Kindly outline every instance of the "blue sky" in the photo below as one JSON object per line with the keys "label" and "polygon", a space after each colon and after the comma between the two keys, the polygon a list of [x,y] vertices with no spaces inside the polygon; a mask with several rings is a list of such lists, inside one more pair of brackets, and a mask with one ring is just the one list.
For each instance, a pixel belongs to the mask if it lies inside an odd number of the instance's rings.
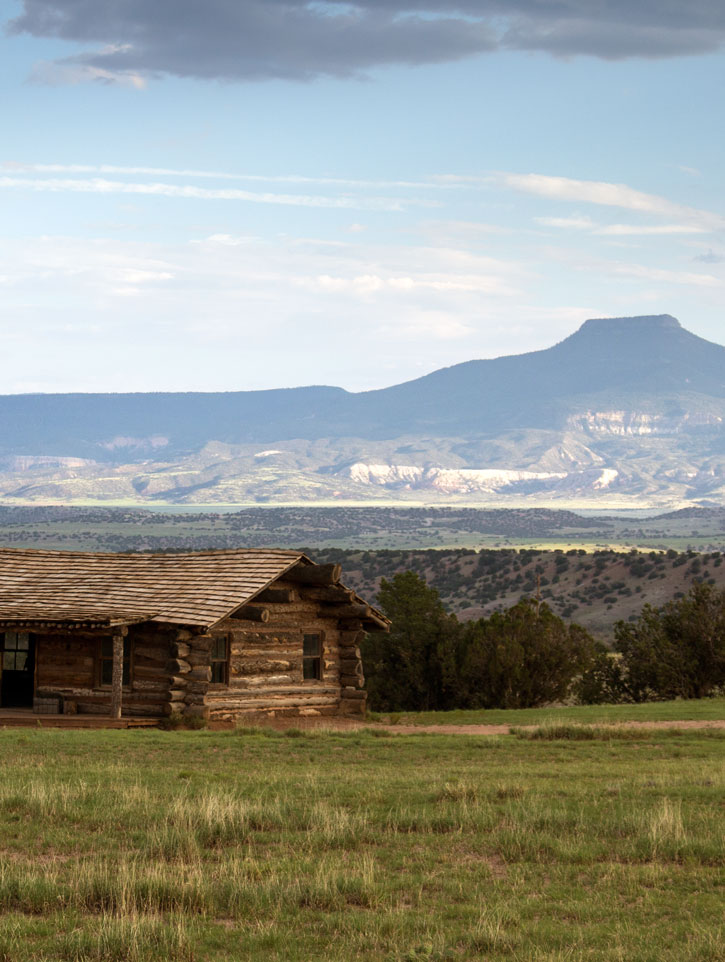
{"label": "blue sky", "polygon": [[325,382],[356,390],[396,383],[458,361],[543,348],[561,339],[589,317],[671,312],[692,332],[725,343],[725,173],[722,130],[725,17],[708,2],[642,2],[635,14],[619,0],[510,0],[421,1],[373,0],[356,5],[279,0],[156,0],[28,0],[2,3],[0,186],[0,337],[5,361],[3,391],[240,390]]}

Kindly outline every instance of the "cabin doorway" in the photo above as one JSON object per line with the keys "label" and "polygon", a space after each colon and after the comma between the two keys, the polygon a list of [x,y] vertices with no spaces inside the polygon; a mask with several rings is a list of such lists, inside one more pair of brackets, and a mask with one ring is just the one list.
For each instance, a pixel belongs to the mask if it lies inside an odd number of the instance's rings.
{"label": "cabin doorway", "polygon": [[35,645],[32,633],[19,631],[7,631],[0,634],[0,706],[4,708],[32,707],[34,691]]}

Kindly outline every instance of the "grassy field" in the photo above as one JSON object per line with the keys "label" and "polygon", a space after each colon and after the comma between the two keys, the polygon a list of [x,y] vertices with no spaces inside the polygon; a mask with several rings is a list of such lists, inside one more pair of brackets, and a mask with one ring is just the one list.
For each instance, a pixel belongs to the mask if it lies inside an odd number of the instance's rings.
{"label": "grassy field", "polygon": [[392,715],[371,713],[370,720],[409,725],[513,725],[575,724],[590,725],[615,724],[633,721],[640,722],[708,720],[725,720],[725,697],[716,698],[652,702],[636,704],[579,706],[555,708],[498,710],[458,710],[443,712],[399,712]]}
{"label": "grassy field", "polygon": [[719,731],[629,733],[625,740],[597,732],[591,741],[550,740],[530,741],[511,735],[487,738],[422,734],[401,737],[373,729],[357,732],[247,730],[222,732],[0,730],[0,961],[123,962],[263,959],[269,962],[448,962],[485,959],[491,962],[715,962],[725,959],[725,938],[721,928],[725,854],[722,833],[725,743]]}

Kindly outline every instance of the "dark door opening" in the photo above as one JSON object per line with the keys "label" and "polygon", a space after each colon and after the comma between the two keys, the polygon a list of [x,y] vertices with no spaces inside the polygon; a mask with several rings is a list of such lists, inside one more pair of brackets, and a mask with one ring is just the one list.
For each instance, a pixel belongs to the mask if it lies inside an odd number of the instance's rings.
{"label": "dark door opening", "polygon": [[32,707],[34,692],[35,646],[33,636],[28,632],[7,631],[0,634],[0,707]]}

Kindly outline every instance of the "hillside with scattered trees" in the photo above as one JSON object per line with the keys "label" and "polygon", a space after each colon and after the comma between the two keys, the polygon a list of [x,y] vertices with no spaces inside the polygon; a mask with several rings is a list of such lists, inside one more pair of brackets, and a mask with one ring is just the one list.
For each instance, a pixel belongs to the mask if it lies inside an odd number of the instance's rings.
{"label": "hillside with scattered trees", "polygon": [[557,617],[578,623],[609,645],[616,621],[634,621],[646,603],[658,607],[684,596],[695,583],[707,583],[725,590],[725,554],[718,551],[706,553],[668,551],[618,552],[606,549],[588,553],[581,549],[542,551],[531,549],[474,550],[470,549],[415,551],[398,550],[358,551],[336,549],[312,550],[315,561],[326,562],[334,560],[342,563],[345,581],[365,597],[376,597],[382,580],[410,569],[438,592],[446,610],[464,621],[476,620],[511,607],[522,599],[540,597]]}

